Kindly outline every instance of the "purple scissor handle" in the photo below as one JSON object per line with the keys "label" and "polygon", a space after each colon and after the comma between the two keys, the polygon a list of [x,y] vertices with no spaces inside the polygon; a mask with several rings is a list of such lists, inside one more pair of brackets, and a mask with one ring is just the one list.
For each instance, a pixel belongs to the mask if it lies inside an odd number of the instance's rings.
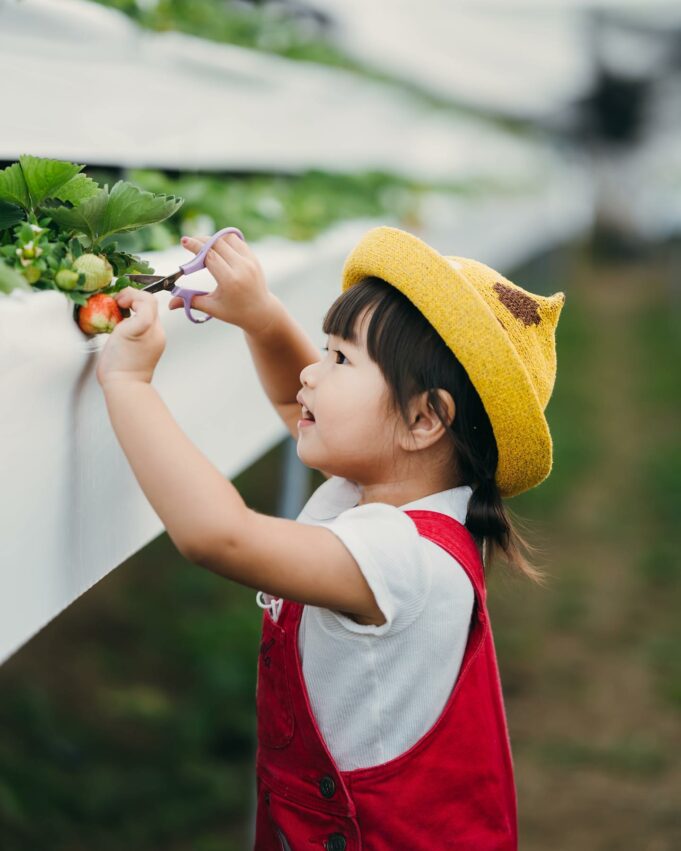
{"label": "purple scissor handle", "polygon": [[191,303],[194,296],[199,295],[207,295],[208,291],[195,290],[178,287],[175,283],[182,275],[189,275],[205,267],[205,257],[216,241],[223,236],[229,233],[235,233],[243,240],[245,239],[242,232],[237,228],[233,227],[226,227],[214,234],[203,246],[200,252],[191,260],[180,266],[178,271],[168,276],[138,275],[127,275],[132,282],[144,284],[141,289],[152,293],[162,290],[169,290],[172,296],[183,298],[185,313],[190,320],[195,323],[202,323],[212,318],[209,314],[203,319],[195,319],[191,313]]}

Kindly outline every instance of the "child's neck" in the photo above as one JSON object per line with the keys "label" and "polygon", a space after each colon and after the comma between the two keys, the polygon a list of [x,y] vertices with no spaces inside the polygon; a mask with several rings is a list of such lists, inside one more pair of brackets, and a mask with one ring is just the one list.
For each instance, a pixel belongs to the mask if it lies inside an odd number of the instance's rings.
{"label": "child's neck", "polygon": [[427,481],[421,479],[365,485],[356,481],[361,493],[358,505],[378,502],[398,507],[429,495],[460,486],[461,482],[453,481],[451,475],[446,479],[434,479]]}

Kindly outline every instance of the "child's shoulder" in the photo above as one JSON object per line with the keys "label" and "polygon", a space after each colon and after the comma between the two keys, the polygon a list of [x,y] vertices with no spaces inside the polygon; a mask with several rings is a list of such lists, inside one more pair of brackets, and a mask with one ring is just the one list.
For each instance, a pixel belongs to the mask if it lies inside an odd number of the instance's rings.
{"label": "child's shoulder", "polygon": [[339,476],[331,476],[314,491],[305,504],[298,518],[302,522],[330,521],[345,511],[356,506],[360,496],[360,490],[356,483]]}

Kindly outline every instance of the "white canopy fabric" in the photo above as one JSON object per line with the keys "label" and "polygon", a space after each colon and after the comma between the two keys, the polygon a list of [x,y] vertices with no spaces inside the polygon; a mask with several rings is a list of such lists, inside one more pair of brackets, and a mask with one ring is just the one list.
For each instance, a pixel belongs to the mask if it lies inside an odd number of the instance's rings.
{"label": "white canopy fabric", "polygon": [[[594,86],[597,61],[621,77],[656,79],[647,108],[647,124],[642,142],[629,148],[593,145],[592,172],[602,218],[633,238],[663,239],[681,231],[681,74],[674,57],[681,28],[681,4],[676,0],[421,0],[417,5],[409,0],[314,0],[313,5],[331,17],[334,40],[344,51],[371,66],[452,100],[508,115],[529,118],[558,127],[567,127],[577,118],[573,108]],[[611,17],[595,32],[591,12],[611,12]],[[500,160],[500,170],[506,171],[507,163]]]}
{"label": "white canopy fabric", "polygon": [[348,72],[311,63],[299,62],[232,45],[215,43],[174,32],[157,33],[142,29],[118,11],[79,0],[7,0],[0,4],[0,87],[3,107],[0,122],[0,159],[13,160],[23,153],[94,164],[198,170],[246,170],[293,172],[315,168],[339,172],[376,168],[427,180],[486,178],[530,180],[547,161],[555,166],[555,153],[543,142],[509,133],[492,124],[433,107],[393,87]]}
{"label": "white canopy fabric", "polygon": [[314,0],[314,6],[329,14],[337,25],[335,40],[345,52],[400,79],[407,79],[442,97],[508,115],[529,118],[545,117],[568,107],[577,96],[587,90],[593,76],[589,56],[584,49],[582,21],[578,17],[547,5],[528,10],[519,2],[486,3],[450,2],[446,0],[375,0],[369,4],[362,0]]}
{"label": "white canopy fabric", "polygon": [[[334,42],[350,56],[444,98],[513,117],[550,120],[567,111],[592,88],[595,72],[590,14],[595,10],[619,14],[638,24],[662,29],[681,25],[681,6],[674,0],[483,0],[371,0],[313,0],[312,5],[332,18]],[[648,59],[652,46],[638,42],[625,54],[626,65],[636,68]]]}
{"label": "white canopy fabric", "polygon": [[[110,425],[103,395],[95,376],[97,357],[107,338],[102,334],[90,350],[72,321],[70,304],[61,293],[49,291],[29,293],[0,294],[0,470],[0,663],[97,581],[164,531],[163,526],[140,489]],[[233,478],[288,434],[263,392],[241,331],[215,319],[197,326],[189,322],[182,311],[167,311],[168,293],[158,293],[160,313],[168,343],[155,374],[154,385],[186,434],[224,475]],[[593,205],[589,180],[578,170],[540,185],[533,194],[454,199],[445,195],[430,195],[422,206],[424,229],[415,232],[443,253],[474,257],[503,272],[539,250],[584,232],[591,226]],[[252,245],[263,266],[270,287],[321,347],[321,318],[339,292],[343,259],[368,227],[396,221],[352,220],[335,226],[310,243],[295,243],[276,237]],[[180,246],[144,256],[159,273],[171,273],[188,255]],[[192,287],[213,289],[213,277],[205,270],[193,276]],[[248,412],[248,429],[243,428],[243,413]]]}
{"label": "white canopy fabric", "polygon": [[[0,3],[0,159],[12,161],[24,153],[95,164],[199,170],[246,170],[295,172],[314,167],[345,173],[369,167],[432,181],[487,181],[527,188],[570,173],[579,157],[586,168],[586,156],[543,135],[510,133],[493,124],[429,106],[388,86],[339,70],[169,32],[155,33],[140,29],[120,12],[81,0],[5,0]],[[429,76],[450,97],[470,98],[476,105],[530,115],[558,113],[591,82],[587,44],[578,13],[593,6],[624,9],[650,25],[681,26],[678,4],[615,0],[587,2],[525,0],[460,2],[425,0],[416,6],[403,0],[373,0],[357,14],[358,0],[315,0],[337,20],[336,37],[347,50],[382,69],[414,79],[427,89]],[[681,81],[678,73],[656,86],[645,143],[633,150],[594,152],[594,181],[602,190],[601,208],[632,233],[651,238],[664,237],[681,229],[679,151]],[[608,39],[605,51],[639,72],[650,70],[661,57],[642,43]]]}

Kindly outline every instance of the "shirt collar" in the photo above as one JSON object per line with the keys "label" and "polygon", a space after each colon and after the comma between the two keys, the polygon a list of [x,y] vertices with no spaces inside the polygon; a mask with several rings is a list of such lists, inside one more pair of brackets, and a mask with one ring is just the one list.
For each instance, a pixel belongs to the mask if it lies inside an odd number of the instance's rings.
{"label": "shirt collar", "polygon": [[473,489],[467,484],[424,496],[401,506],[400,510],[426,510],[437,511],[452,517],[463,525],[465,521],[470,497]]}
{"label": "shirt collar", "polygon": [[[331,520],[343,512],[357,505],[361,495],[359,486],[354,482],[342,477],[332,476],[321,485],[312,495],[303,509],[298,519],[302,519],[304,515],[313,520]],[[473,490],[468,484],[427,495],[398,507],[402,510],[414,509],[438,511],[452,517],[464,525],[469,500]]]}

